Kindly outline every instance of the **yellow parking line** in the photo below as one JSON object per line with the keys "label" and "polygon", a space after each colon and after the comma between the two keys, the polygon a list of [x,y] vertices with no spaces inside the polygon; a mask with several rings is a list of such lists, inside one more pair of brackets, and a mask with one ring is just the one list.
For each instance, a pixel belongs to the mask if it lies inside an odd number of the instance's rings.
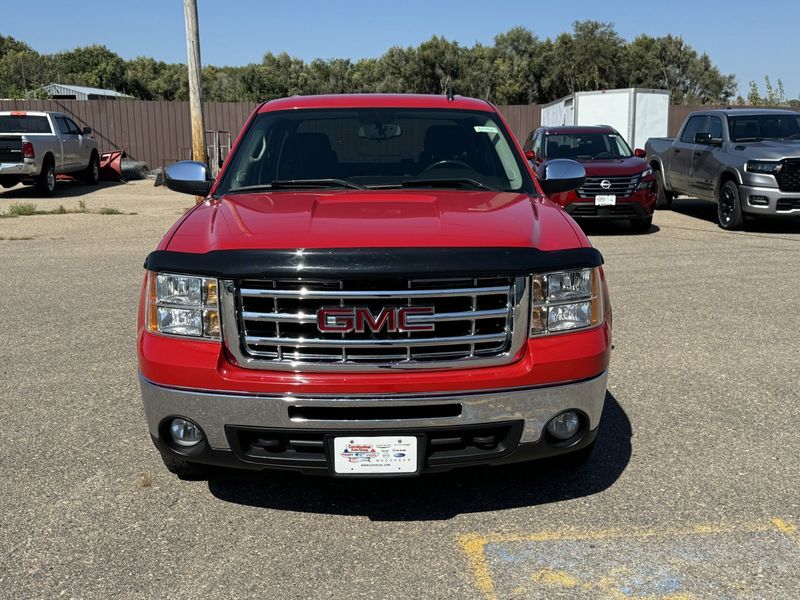
{"label": "yellow parking line", "polygon": [[496,600],[496,595],[494,589],[494,584],[490,574],[484,550],[485,545],[487,542],[485,538],[477,534],[467,534],[459,537],[459,544],[466,555],[471,567],[476,586],[487,600]]}
{"label": "yellow parking line", "polygon": [[[458,543],[467,558],[476,587],[486,600],[497,600],[497,595],[484,548],[489,544],[558,541],[578,541],[661,538],[685,535],[708,535],[730,533],[759,533],[778,530],[800,546],[800,536],[797,525],[775,516],[770,522],[740,525],[698,525],[681,528],[618,529],[591,531],[567,530],[520,534],[493,533],[484,535],[476,533],[465,534],[459,537]],[[541,577],[548,580],[558,575],[553,573],[540,573]],[[675,600],[684,596],[676,595]]]}
{"label": "yellow parking line", "polygon": [[800,536],[798,533],[798,527],[792,523],[784,520],[778,517],[772,518],[772,523],[776,528],[787,536],[800,546]]}

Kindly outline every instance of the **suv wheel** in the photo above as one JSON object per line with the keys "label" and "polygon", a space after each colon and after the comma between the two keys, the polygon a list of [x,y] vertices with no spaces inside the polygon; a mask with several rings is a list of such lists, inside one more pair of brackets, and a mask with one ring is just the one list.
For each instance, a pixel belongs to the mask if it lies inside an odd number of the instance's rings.
{"label": "suv wheel", "polygon": [[718,222],[720,227],[727,230],[734,230],[741,227],[743,219],[738,186],[734,181],[727,180],[720,189],[717,208],[718,208]]}
{"label": "suv wheel", "polygon": [[56,177],[54,165],[52,161],[48,161],[43,164],[41,172],[36,180],[36,188],[39,193],[44,196],[51,196],[55,193]]}

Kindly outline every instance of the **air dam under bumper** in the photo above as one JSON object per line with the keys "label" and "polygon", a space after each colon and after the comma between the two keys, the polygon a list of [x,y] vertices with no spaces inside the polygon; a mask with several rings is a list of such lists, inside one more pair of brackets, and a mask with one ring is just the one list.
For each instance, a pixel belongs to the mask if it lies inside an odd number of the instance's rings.
{"label": "air dam under bumper", "polygon": [[[607,376],[606,370],[595,378],[579,382],[530,388],[482,391],[444,395],[326,396],[305,397],[229,394],[162,387],[139,376],[145,411],[152,439],[163,450],[170,451],[170,445],[161,436],[165,419],[177,416],[189,418],[202,428],[208,438],[201,451],[182,453],[186,459],[206,463],[249,468],[269,468],[277,465],[251,461],[236,448],[232,452],[230,435],[236,430],[259,428],[285,433],[293,431],[305,435],[315,431],[328,433],[369,432],[374,436],[384,432],[426,432],[482,426],[508,425],[512,427],[512,444],[503,453],[487,454],[486,460],[462,461],[463,465],[512,462],[548,456],[585,446],[594,438],[601,416],[606,392]],[[574,445],[546,444],[543,434],[546,423],[560,412],[570,409],[577,410],[587,418],[586,435]],[[298,470],[315,471],[312,465],[297,465]],[[444,463],[439,467],[450,468],[461,465]],[[285,468],[295,468],[290,461]],[[388,419],[383,413],[388,410]]]}

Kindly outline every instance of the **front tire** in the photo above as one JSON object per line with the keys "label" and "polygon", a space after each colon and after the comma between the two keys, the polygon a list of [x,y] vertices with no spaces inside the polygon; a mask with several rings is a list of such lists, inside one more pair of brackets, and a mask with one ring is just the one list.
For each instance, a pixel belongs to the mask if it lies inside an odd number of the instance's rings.
{"label": "front tire", "polygon": [[92,185],[97,185],[99,180],[99,159],[96,153],[92,153],[89,164],[87,168],[84,172],[82,178],[87,184]]}
{"label": "front tire", "polygon": [[43,196],[51,196],[55,194],[56,178],[54,164],[50,161],[46,161],[43,165],[40,173],[36,180],[36,188],[39,194]]}
{"label": "front tire", "polygon": [[720,189],[717,206],[718,220],[719,226],[726,230],[735,230],[740,228],[743,222],[743,215],[741,205],[738,185],[733,180],[727,180]]}
{"label": "front tire", "polygon": [[655,170],[658,186],[656,203],[655,208],[664,210],[672,208],[671,207],[674,196],[674,194],[665,188],[663,173],[659,170]]}

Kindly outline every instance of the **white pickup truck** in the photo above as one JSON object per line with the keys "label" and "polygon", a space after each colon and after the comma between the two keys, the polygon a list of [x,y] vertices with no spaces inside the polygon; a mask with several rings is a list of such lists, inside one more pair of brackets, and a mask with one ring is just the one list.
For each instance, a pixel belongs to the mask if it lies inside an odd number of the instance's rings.
{"label": "white pickup truck", "polygon": [[96,184],[99,177],[99,157],[96,140],[91,137],[92,130],[87,127],[82,129],[66,114],[55,112],[0,111],[0,186],[9,188],[19,183],[34,184],[42,195],[52,195],[55,191],[56,175],[67,174],[80,178],[91,184]]}

